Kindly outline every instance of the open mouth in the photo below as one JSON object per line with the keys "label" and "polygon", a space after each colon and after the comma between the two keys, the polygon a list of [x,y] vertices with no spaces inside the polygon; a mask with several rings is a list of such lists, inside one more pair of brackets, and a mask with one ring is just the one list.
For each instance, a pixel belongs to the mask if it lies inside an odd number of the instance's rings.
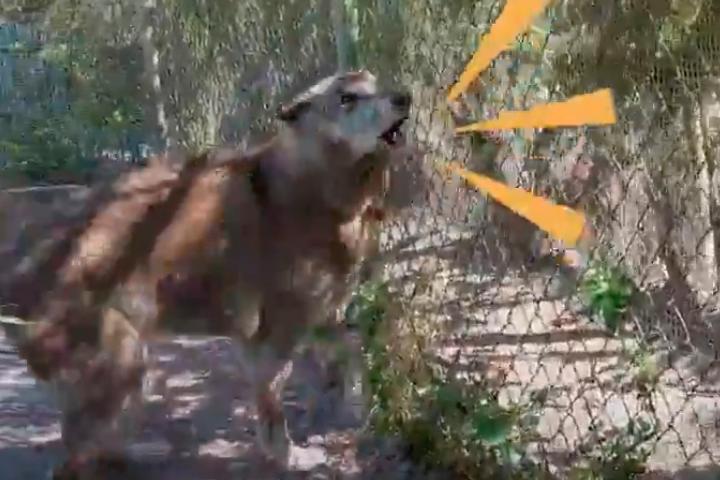
{"label": "open mouth", "polygon": [[383,133],[380,137],[385,143],[391,146],[397,145],[403,138],[403,134],[401,128],[407,118],[408,117],[403,117],[396,122],[387,130]]}

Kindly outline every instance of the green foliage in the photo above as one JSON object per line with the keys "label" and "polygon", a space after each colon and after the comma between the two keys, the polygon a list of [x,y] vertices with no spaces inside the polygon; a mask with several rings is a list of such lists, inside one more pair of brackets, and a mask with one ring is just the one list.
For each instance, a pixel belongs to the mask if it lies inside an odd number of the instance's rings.
{"label": "green foliage", "polygon": [[634,386],[637,388],[640,394],[646,397],[655,389],[660,379],[661,371],[656,360],[653,356],[650,350],[646,347],[642,346],[635,351],[631,357],[630,362],[633,369],[632,373]]}
{"label": "green foliage", "polygon": [[28,14],[44,12],[55,0],[0,0],[0,15],[12,18],[23,14]]}
{"label": "green foliage", "polygon": [[719,51],[714,47],[720,34],[717,28],[720,12],[714,0],[681,0],[659,1],[628,0],[599,3],[559,0],[551,9],[560,20],[558,34],[568,34],[553,60],[558,85],[567,93],[587,91],[593,86],[611,87],[620,105],[632,98],[636,91],[650,89],[662,94],[673,108],[676,103],[677,83],[682,82],[692,90],[699,86],[694,82],[702,76],[711,77],[717,73],[716,67],[697,69],[698,64],[716,65]]}
{"label": "green foliage", "polygon": [[601,439],[594,447],[587,456],[588,460],[586,465],[579,466],[573,469],[570,474],[570,480],[631,480],[639,478],[646,470],[645,464],[650,455],[649,442],[656,434],[656,426],[652,421],[641,418],[635,420],[631,419],[623,431],[608,438]]}
{"label": "green foliage", "polygon": [[476,408],[471,420],[474,431],[474,435],[476,439],[491,446],[498,446],[506,443],[511,436],[512,430],[516,423],[516,420],[514,412],[503,409],[494,403],[482,402]]}
{"label": "green foliage", "polygon": [[612,332],[616,332],[620,325],[620,321],[630,302],[635,288],[630,278],[617,266],[611,265],[608,260],[600,258],[592,262],[590,267],[584,276],[580,286],[580,290],[593,318],[601,322]]}
{"label": "green foliage", "polygon": [[55,29],[47,42],[37,48],[23,50],[17,46],[5,55],[18,57],[20,51],[28,60],[15,62],[17,69],[14,73],[19,79],[12,93],[16,103],[24,108],[16,107],[7,115],[5,124],[0,127],[0,156],[3,160],[2,173],[28,179],[34,182],[84,182],[98,165],[97,159],[103,150],[123,152],[132,146],[127,139],[134,138],[136,148],[139,141],[153,142],[152,131],[144,120],[142,92],[137,88],[141,72],[137,52],[129,47],[107,47],[82,30],[66,24],[64,30]]}
{"label": "green foliage", "polygon": [[430,360],[423,346],[427,341],[427,330],[417,323],[413,325],[405,319],[385,283],[367,283],[360,288],[348,310],[348,321],[357,324],[362,333],[367,383],[370,391],[372,424],[379,433],[399,435],[407,444],[408,449],[413,458],[430,466],[450,469],[461,478],[543,478],[546,473],[537,465],[533,464],[525,454],[527,443],[533,436],[545,395],[539,393],[527,404],[503,405],[488,385],[471,385],[442,373]]}
{"label": "green foliage", "polygon": [[[348,321],[358,326],[362,335],[365,360],[366,380],[370,392],[372,425],[377,433],[398,435],[406,443],[408,451],[414,459],[429,466],[450,470],[456,478],[550,479],[555,477],[528,456],[528,448],[537,438],[537,426],[548,397],[548,389],[536,391],[524,403],[508,404],[499,400],[499,392],[484,382],[474,384],[455,378],[435,365],[426,350],[432,331],[417,320],[411,322],[386,283],[366,283],[358,290],[347,312]],[[642,419],[631,420],[623,431],[608,434],[585,451],[569,475],[576,480],[631,480],[643,472],[649,454],[648,441],[656,434],[653,424]],[[648,356],[639,351],[631,358],[636,377],[648,385],[659,378]],[[589,284],[596,285],[604,281],[614,285],[618,282],[606,269]]]}
{"label": "green foliage", "polygon": [[83,132],[79,132],[67,124],[69,118],[50,117],[30,120],[14,126],[12,130],[6,131],[0,143],[0,157],[5,157],[9,160],[0,168],[0,172],[25,177],[32,181],[53,181],[80,180],[94,169],[95,163],[83,155],[80,148]]}

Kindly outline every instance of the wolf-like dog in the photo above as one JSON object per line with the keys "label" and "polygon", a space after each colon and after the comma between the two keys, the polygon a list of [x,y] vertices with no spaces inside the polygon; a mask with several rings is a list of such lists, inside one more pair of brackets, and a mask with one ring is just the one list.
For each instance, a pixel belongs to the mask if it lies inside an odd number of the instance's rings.
{"label": "wolf-like dog", "polygon": [[281,401],[283,384],[291,370],[293,352],[308,331],[318,325],[336,325],[349,296],[357,267],[373,246],[385,179],[392,160],[407,155],[400,129],[410,113],[411,97],[406,91],[382,91],[374,75],[365,70],[341,73],[324,79],[278,110],[281,128],[269,142],[247,151],[219,148],[177,163],[167,155],[154,158],[148,165],[123,176],[108,188],[96,188],[88,197],[81,212],[57,225],[0,280],[0,305],[5,305],[5,313],[31,322],[36,327],[17,347],[36,378],[58,384],[62,393],[62,436],[70,457],[66,466],[72,470],[104,455],[122,452],[122,436],[118,433],[117,418],[140,401],[146,362],[144,341],[157,336],[183,333],[228,335],[240,343],[257,408],[257,439],[262,452],[287,467],[292,448]]}

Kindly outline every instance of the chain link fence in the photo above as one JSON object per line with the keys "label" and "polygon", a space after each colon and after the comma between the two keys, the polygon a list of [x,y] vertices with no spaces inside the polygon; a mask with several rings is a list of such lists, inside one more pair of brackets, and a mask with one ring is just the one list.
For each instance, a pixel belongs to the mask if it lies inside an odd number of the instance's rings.
{"label": "chain link fence", "polygon": [[[134,46],[145,75],[130,80],[146,85],[145,111],[168,136],[192,146],[231,142],[248,143],[267,134],[275,106],[315,79],[334,70],[339,28],[353,40],[357,62],[385,80],[410,87],[415,101],[407,136],[422,154],[395,168],[388,203],[400,211],[383,230],[381,258],[388,296],[386,335],[392,335],[392,344],[377,352],[366,344],[374,415],[382,403],[386,424],[423,447],[417,451],[469,478],[490,474],[480,464],[495,463],[506,476],[596,478],[631,478],[647,464],[647,470],[674,472],[717,465],[720,454],[720,369],[717,364],[718,268],[718,144],[720,137],[720,6],[711,0],[615,0],[604,2],[558,1],[473,84],[462,100],[467,119],[492,119],[502,110],[517,110],[610,86],[614,92],[620,121],[611,127],[506,131],[455,136],[456,121],[445,100],[446,93],[505,4],[499,0],[470,2],[346,0],[344,25],[336,23],[331,0],[231,4],[166,0],[143,9],[116,13],[96,22],[98,36],[113,24],[111,47]],[[431,167],[436,159],[458,161],[470,169],[584,211],[590,224],[581,244],[573,248],[560,245],[503,206]],[[371,376],[380,351],[385,377]],[[392,392],[384,391],[382,383],[394,383]]]}
{"label": "chain link fence", "polygon": [[[513,48],[501,55],[464,96],[464,104],[472,119],[494,118],[501,110],[519,110],[604,87],[613,87],[620,120],[614,127],[506,131],[491,135],[455,136],[444,94],[474,51],[477,35],[487,31],[503,2],[482,2],[462,8],[421,0],[403,8],[404,41],[400,56],[401,80],[414,88],[416,110],[412,122],[412,139],[423,151],[422,172],[399,168],[399,176],[419,175],[409,208],[384,232],[385,275],[409,325],[394,334],[426,335],[419,357],[436,366],[444,382],[460,379],[483,398],[473,431],[485,445],[500,446],[500,464],[514,463],[506,448],[516,448],[542,470],[576,478],[633,478],[647,461],[648,470],[674,472],[717,464],[720,445],[718,434],[717,293],[717,176],[719,107],[718,62],[720,11],[714,2],[606,2],[602,6],[558,1]],[[471,169],[585,211],[591,224],[578,249],[565,248],[507,209],[455,179],[446,177],[431,169],[433,159],[457,160]],[[519,406],[534,413],[531,428],[520,413],[502,435],[502,411],[508,413]],[[443,442],[473,451],[450,433],[440,433]],[[463,422],[453,424],[447,411],[430,421],[463,428]],[[490,414],[487,397],[500,409]],[[463,457],[456,452],[445,452],[445,457]],[[415,392],[421,403],[425,393]]]}

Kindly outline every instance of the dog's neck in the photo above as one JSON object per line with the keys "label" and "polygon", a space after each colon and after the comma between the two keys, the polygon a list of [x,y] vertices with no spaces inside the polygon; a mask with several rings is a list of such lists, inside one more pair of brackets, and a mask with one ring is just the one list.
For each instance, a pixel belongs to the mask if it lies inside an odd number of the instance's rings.
{"label": "dog's neck", "polygon": [[275,161],[288,178],[304,182],[310,177],[317,175],[323,169],[322,158],[327,155],[326,146],[314,138],[313,133],[300,131],[294,128],[284,128],[277,135],[274,143]]}
{"label": "dog's neck", "polygon": [[326,148],[318,142],[310,141],[302,137],[302,133],[288,128],[278,133],[265,150],[262,161],[258,163],[260,169],[266,173],[268,198],[273,204],[289,208],[301,208],[310,203],[318,205],[317,201],[324,183],[328,181],[325,177],[327,168],[323,163],[328,153]]}
{"label": "dog's neck", "polygon": [[372,154],[343,170],[341,164],[348,159],[349,152],[344,152],[342,147],[331,142],[325,143],[308,141],[310,134],[317,138],[318,134],[299,132],[289,128],[279,132],[270,142],[248,154],[255,157],[256,172],[252,175],[253,188],[264,204],[272,209],[304,214],[320,214],[329,215],[341,223],[355,217],[367,200],[368,176],[362,172],[372,165],[380,169],[384,168],[383,155],[378,156]]}

